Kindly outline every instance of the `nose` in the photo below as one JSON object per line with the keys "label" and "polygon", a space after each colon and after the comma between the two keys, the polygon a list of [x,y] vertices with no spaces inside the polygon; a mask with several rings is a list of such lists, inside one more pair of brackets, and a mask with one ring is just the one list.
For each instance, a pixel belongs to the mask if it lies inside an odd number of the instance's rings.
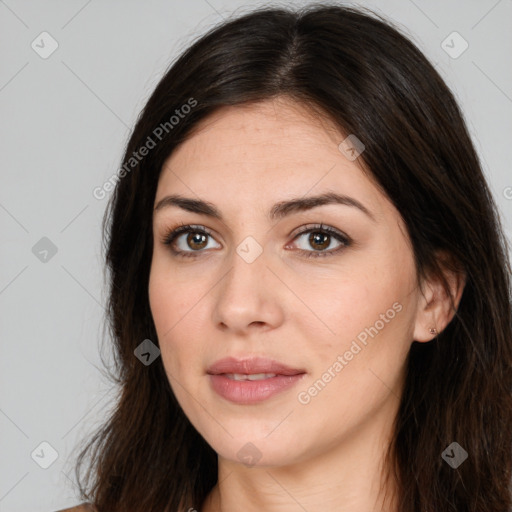
{"label": "nose", "polygon": [[247,261],[234,250],[232,256],[227,263],[228,270],[217,287],[215,287],[213,315],[214,325],[223,330],[239,334],[248,334],[252,329],[265,330],[278,327],[283,321],[284,315],[283,309],[286,299],[284,286],[276,276],[276,270],[271,268],[269,259],[264,251],[252,262]]}

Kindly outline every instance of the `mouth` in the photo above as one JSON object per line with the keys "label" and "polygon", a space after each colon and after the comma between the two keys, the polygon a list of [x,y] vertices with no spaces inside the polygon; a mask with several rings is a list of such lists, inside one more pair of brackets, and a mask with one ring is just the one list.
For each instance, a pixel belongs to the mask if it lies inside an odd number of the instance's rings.
{"label": "mouth", "polygon": [[239,381],[243,381],[247,380],[252,381],[262,380],[275,377],[277,376],[277,374],[271,373],[246,374],[230,373],[232,374],[220,374],[229,379]]}
{"label": "mouth", "polygon": [[298,383],[306,374],[305,369],[293,368],[271,359],[263,358],[249,358],[243,359],[227,358],[218,361],[209,367],[207,371],[212,389],[220,396],[226,400],[241,405],[246,405],[258,403],[288,389]]}
{"label": "mouth", "polygon": [[226,375],[243,375],[247,376],[276,375],[295,375],[305,373],[304,369],[291,367],[272,359],[261,357],[251,357],[240,359],[229,357],[217,361],[207,368],[207,373],[213,375],[225,374]]}

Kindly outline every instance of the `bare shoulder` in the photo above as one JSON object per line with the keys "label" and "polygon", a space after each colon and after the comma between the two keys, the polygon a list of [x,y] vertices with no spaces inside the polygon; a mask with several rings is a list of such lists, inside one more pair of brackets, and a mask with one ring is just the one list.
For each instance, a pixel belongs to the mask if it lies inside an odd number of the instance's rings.
{"label": "bare shoulder", "polygon": [[83,503],[79,505],[71,508],[63,509],[56,512],[97,512],[96,508],[93,505],[89,503]]}

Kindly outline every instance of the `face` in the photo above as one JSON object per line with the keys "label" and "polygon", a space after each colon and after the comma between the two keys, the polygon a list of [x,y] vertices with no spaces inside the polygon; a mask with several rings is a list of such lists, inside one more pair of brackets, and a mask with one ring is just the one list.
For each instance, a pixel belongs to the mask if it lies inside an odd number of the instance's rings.
{"label": "face", "polygon": [[[418,295],[413,256],[399,212],[362,171],[360,160],[338,147],[346,137],[329,124],[284,98],[248,106],[225,107],[204,121],[196,133],[175,150],[163,166],[156,194],[153,224],[154,246],[149,285],[149,297],[163,362],[172,390],[191,423],[223,459],[261,465],[286,465],[327,454],[353,441],[362,432],[383,432],[396,412],[404,374],[404,362],[413,339]],[[343,202],[305,201],[325,194],[346,196]],[[171,195],[206,202],[210,209],[199,203],[162,200]],[[163,243],[170,230],[189,225],[188,231],[178,232],[170,244]],[[226,357],[241,361],[239,366],[214,364]],[[267,362],[258,367],[258,357],[282,364],[281,368]]]}

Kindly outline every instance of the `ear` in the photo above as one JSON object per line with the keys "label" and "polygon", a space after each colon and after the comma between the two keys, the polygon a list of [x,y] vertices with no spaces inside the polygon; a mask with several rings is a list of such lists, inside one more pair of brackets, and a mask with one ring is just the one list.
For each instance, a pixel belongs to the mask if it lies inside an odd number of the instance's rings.
{"label": "ear", "polygon": [[[466,274],[454,260],[454,258],[445,251],[438,251],[438,261],[449,290],[448,295],[443,284],[443,278],[432,274],[419,286],[422,292],[418,301],[416,318],[413,339],[419,342],[428,342],[438,336],[453,319],[461,299],[466,280]],[[429,332],[431,328],[435,328],[437,332],[433,334]]]}

